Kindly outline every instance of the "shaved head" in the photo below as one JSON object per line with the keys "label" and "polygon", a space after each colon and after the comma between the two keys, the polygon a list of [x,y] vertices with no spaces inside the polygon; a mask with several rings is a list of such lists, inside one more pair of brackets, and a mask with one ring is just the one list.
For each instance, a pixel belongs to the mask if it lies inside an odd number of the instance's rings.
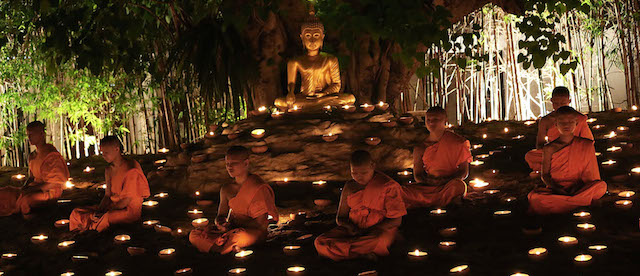
{"label": "shaved head", "polygon": [[351,156],[350,163],[353,166],[358,166],[371,165],[374,163],[373,159],[371,155],[368,151],[364,150],[358,150],[353,152]]}
{"label": "shaved head", "polygon": [[442,107],[438,106],[434,106],[430,108],[426,111],[426,115],[428,116],[431,115],[435,115],[437,114],[442,115],[446,117],[446,112]]}
{"label": "shaved head", "polygon": [[124,151],[124,147],[121,142],[120,139],[116,136],[112,135],[110,136],[106,136],[102,139],[100,141],[100,145],[103,146],[114,146],[118,148],[119,148],[121,153]]}
{"label": "shaved head", "polygon": [[552,97],[570,97],[570,92],[568,88],[563,86],[557,86],[559,87],[555,87],[552,92]]}
{"label": "shaved head", "polygon": [[45,131],[45,126],[43,122],[35,120],[37,121],[30,122],[27,126],[27,130],[32,131],[39,131],[37,130]]}
{"label": "shaved head", "polygon": [[244,160],[248,159],[250,154],[248,149],[242,146],[232,146],[227,150],[226,155],[228,157],[232,156],[242,160]]}

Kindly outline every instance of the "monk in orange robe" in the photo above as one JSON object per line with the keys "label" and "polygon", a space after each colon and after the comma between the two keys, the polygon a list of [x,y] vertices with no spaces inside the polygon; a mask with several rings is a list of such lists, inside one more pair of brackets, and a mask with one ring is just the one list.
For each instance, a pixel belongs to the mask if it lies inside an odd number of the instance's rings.
{"label": "monk in orange robe", "polygon": [[600,177],[593,141],[585,138],[574,136],[575,129],[578,124],[574,109],[568,106],[562,106],[556,112],[556,125],[561,136],[543,147],[542,180],[546,186],[545,188],[538,188],[528,194],[530,212],[537,214],[565,213],[581,206],[587,206],[604,195],[607,190],[607,185]]}
{"label": "monk in orange robe", "polygon": [[388,249],[394,240],[397,229],[401,225],[402,217],[407,213],[402,198],[400,185],[389,177],[382,173],[375,170],[375,165],[368,151],[355,151],[351,157],[351,173],[353,180],[346,183],[342,191],[336,221],[337,227],[319,236],[314,242],[319,255],[335,260],[341,260],[362,257],[375,259],[379,256],[389,255]]}
{"label": "monk in orange robe", "polygon": [[62,156],[53,145],[46,143],[45,125],[39,121],[34,121],[27,125],[27,132],[30,144],[36,146],[36,151],[30,154],[29,159],[29,168],[30,178],[22,188],[12,187],[6,187],[0,188],[0,216],[7,216],[16,213],[29,214],[32,207],[43,204],[49,201],[57,199],[61,196],[64,183],[69,179],[69,173],[66,162]]}
{"label": "monk in orange robe", "polygon": [[70,215],[70,230],[82,232],[89,230],[103,231],[113,224],[133,223],[141,218],[142,203],[145,198],[149,197],[150,193],[148,182],[138,162],[134,160],[128,159],[122,156],[123,148],[122,144],[116,136],[107,136],[100,141],[100,150],[104,159],[110,164],[105,170],[105,177],[106,187],[104,197],[98,206],[75,208]]}
{"label": "monk in orange robe", "polygon": [[189,236],[189,240],[199,251],[224,254],[244,248],[266,239],[268,232],[269,215],[273,220],[278,221],[278,215],[272,188],[258,176],[249,173],[249,151],[243,146],[234,146],[228,149],[225,159],[227,172],[235,180],[230,184],[224,184],[220,191],[220,201],[217,215],[215,219],[215,225],[210,225],[205,229],[198,229],[192,230]]}
{"label": "monk in orange robe", "polygon": [[464,196],[467,188],[464,182],[469,173],[469,164],[473,159],[470,150],[470,144],[468,140],[446,129],[446,112],[440,107],[432,107],[426,112],[425,124],[430,133],[423,144],[415,147],[413,153],[413,167],[414,177],[417,183],[410,185],[404,185],[402,189],[404,201],[408,208],[436,206],[445,206],[453,200]]}
{"label": "monk in orange robe", "polygon": [[[530,151],[525,155],[525,159],[529,166],[533,171],[532,175],[536,175],[540,171],[542,162],[542,149],[547,141],[554,141],[561,135],[555,125],[556,117],[555,110],[563,106],[568,106],[571,102],[569,91],[566,87],[559,86],[553,89],[551,100],[554,111],[543,117],[539,120],[537,137],[536,138],[536,149]],[[595,140],[586,120],[588,119],[586,115],[576,111],[574,115],[577,119],[577,126],[574,132],[574,136],[585,138],[591,140]]]}

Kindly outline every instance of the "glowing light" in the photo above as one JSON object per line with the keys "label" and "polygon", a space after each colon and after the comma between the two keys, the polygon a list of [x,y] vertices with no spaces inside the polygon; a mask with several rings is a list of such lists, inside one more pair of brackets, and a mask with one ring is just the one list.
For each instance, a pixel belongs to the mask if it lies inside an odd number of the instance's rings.
{"label": "glowing light", "polygon": [[479,160],[476,160],[469,163],[469,164],[473,166],[479,166],[483,164],[484,164],[484,162]]}
{"label": "glowing light", "polygon": [[251,136],[254,138],[259,139],[263,137],[265,133],[265,130],[263,129],[255,129],[251,131]]}
{"label": "glowing light", "polygon": [[192,209],[194,210],[189,210],[188,213],[192,215],[196,215],[203,214],[203,211],[201,211],[197,209]]}
{"label": "glowing light", "polygon": [[71,276],[75,275],[74,272],[68,271],[69,272],[65,272],[61,274],[59,275],[61,276]]}
{"label": "glowing light", "polygon": [[161,257],[165,257],[172,256],[175,252],[176,250],[173,248],[166,248],[168,249],[163,249],[159,251],[158,255]]}
{"label": "glowing light", "polygon": [[508,133],[509,132],[509,128],[505,127],[503,131],[505,132],[503,133]]}
{"label": "glowing light", "polygon": [[613,160],[608,160],[606,161],[605,161],[600,164],[605,165],[609,166],[617,163],[617,161]]}
{"label": "glowing light", "polygon": [[90,173],[95,170],[95,168],[87,166],[87,167],[82,171],[86,173]]}
{"label": "glowing light", "polygon": [[26,176],[22,174],[16,174],[18,175],[13,175],[12,178],[16,180],[21,180],[25,178]]}
{"label": "glowing light", "polygon": [[31,237],[31,240],[34,242],[42,242],[47,240],[48,238],[48,236],[42,234],[35,236]]}
{"label": "glowing light", "polygon": [[318,180],[320,181],[315,181],[311,183],[314,185],[316,185],[321,186],[327,183],[327,182],[323,180]]}
{"label": "glowing light", "polygon": [[499,190],[495,189],[491,189],[493,190],[487,190],[482,193],[486,194],[490,194],[490,195],[499,193]]}
{"label": "glowing light", "polygon": [[5,253],[3,254],[2,255],[2,259],[12,259],[17,257],[19,255],[15,253]]}
{"label": "glowing light", "polygon": [[481,148],[484,146],[481,144],[475,144],[477,145],[473,145],[472,148],[473,149],[475,149],[473,150]]}
{"label": "glowing light", "polygon": [[580,254],[582,255],[578,255],[573,259],[577,262],[587,262],[591,260],[592,258],[592,256],[587,254]]}
{"label": "glowing light", "polygon": [[629,208],[634,203],[630,200],[619,200],[615,202],[615,205],[621,208]]}
{"label": "glowing light", "polygon": [[592,123],[598,120],[596,119],[598,118],[590,118],[585,121],[588,123]]}
{"label": "glowing light", "polygon": [[147,207],[153,207],[158,205],[159,203],[157,201],[149,200],[150,201],[145,201],[141,204]]}
{"label": "glowing light", "polygon": [[71,241],[65,241],[58,243],[58,247],[61,248],[65,248],[70,246],[76,243],[74,242],[76,241],[69,240]]}
{"label": "glowing light", "polygon": [[595,225],[588,223],[580,223],[582,224],[577,224],[577,227],[582,230],[586,230],[588,231],[595,230]]}
{"label": "glowing light", "polygon": [[406,170],[404,171],[403,171],[396,173],[400,176],[408,176],[412,174],[412,172]]}
{"label": "glowing light", "polygon": [[433,215],[441,215],[446,214],[447,211],[444,209],[437,208],[439,209],[432,210],[429,212]]}
{"label": "glowing light", "polygon": [[262,106],[258,108],[258,111],[261,112],[261,113],[266,111],[268,109],[264,106]]}
{"label": "glowing light", "polygon": [[305,268],[300,266],[293,266],[295,267],[291,267],[287,268],[287,271],[290,272],[301,272],[305,271]]}
{"label": "glowing light", "polygon": [[627,120],[630,122],[634,122],[638,120],[640,120],[640,117],[631,117]]}
{"label": "glowing light", "polygon": [[195,194],[195,196],[200,196],[200,191],[196,191]]}
{"label": "glowing light", "polygon": [[532,120],[528,120],[530,121],[525,121],[524,124],[528,126],[532,125],[536,123],[536,121]]}
{"label": "glowing light", "polygon": [[541,248],[534,248],[528,251],[529,256],[530,255],[539,256],[547,253],[547,249],[545,248],[539,247]]}
{"label": "glowing light", "polygon": [[157,151],[160,153],[164,153],[162,154],[167,153],[170,151],[170,150],[166,148],[162,148]]}
{"label": "glowing light", "polygon": [[624,131],[628,130],[628,127],[624,126],[621,126],[617,127],[617,130],[620,131]]}
{"label": "glowing light", "polygon": [[526,136],[522,135],[518,135],[511,138],[514,140],[520,140],[524,138]]}
{"label": "glowing light", "polygon": [[509,210],[502,210],[494,212],[494,215],[498,216],[502,216],[511,214],[512,212]]}
{"label": "glowing light", "polygon": [[467,265],[461,265],[454,267],[451,269],[450,270],[451,273],[459,273],[464,272],[469,269],[469,266]]}
{"label": "glowing light", "polygon": [[634,111],[637,111],[638,109],[639,108],[635,105],[634,105],[630,108]]}
{"label": "glowing light", "polygon": [[65,184],[65,188],[68,189],[72,189],[75,185],[70,181],[66,181]]}
{"label": "glowing light", "polygon": [[609,152],[613,152],[620,151],[621,149],[621,147],[616,146],[612,146],[612,147],[605,149]]}
{"label": "glowing light", "polygon": [[146,220],[148,221],[144,221],[143,224],[143,225],[147,226],[151,227],[149,226],[154,226],[156,224],[160,222],[157,220]]}
{"label": "glowing light", "polygon": [[487,138],[487,134],[483,134],[482,137],[482,139],[486,139]]}
{"label": "glowing light", "polygon": [[510,275],[512,276],[529,276],[529,274],[518,272],[516,273]]}
{"label": "glowing light", "polygon": [[577,238],[570,236],[563,236],[559,238],[558,237],[558,241],[565,245],[573,245],[578,243],[578,242]]}
{"label": "glowing light", "polygon": [[127,242],[131,240],[131,238],[130,236],[125,234],[121,234],[114,237],[114,241],[119,242],[117,243],[122,243]]}
{"label": "glowing light", "polygon": [[608,134],[603,136],[606,138],[610,139],[616,137],[617,135],[615,131],[612,131]]}
{"label": "glowing light", "polygon": [[190,275],[192,273],[192,269],[190,268],[181,268],[183,269],[176,270],[174,274],[175,275]]}
{"label": "glowing light", "polygon": [[584,218],[588,218],[592,215],[590,213],[585,211],[580,211],[582,212],[577,212],[572,215],[575,217]]}
{"label": "glowing light", "polygon": [[592,245],[588,247],[589,250],[600,251],[606,250],[607,248],[607,246],[605,245]]}
{"label": "glowing light", "polygon": [[474,180],[469,181],[469,185],[473,187],[474,188],[481,188],[485,187],[489,185],[489,183],[477,178],[473,179]]}
{"label": "glowing light", "polygon": [[192,221],[192,225],[195,227],[203,227],[207,225],[208,225],[209,221],[207,218],[197,218],[199,219],[195,219]]}
{"label": "glowing light", "polygon": [[246,268],[233,268],[233,269],[228,270],[229,274],[241,274],[246,272],[247,271]]}
{"label": "glowing light", "polygon": [[168,197],[169,194],[165,192],[160,193],[156,194],[155,193],[154,197],[159,198],[164,198]]}
{"label": "glowing light", "polygon": [[482,155],[477,155],[476,158],[480,159],[484,159],[489,157],[491,155],[485,154],[480,154]]}
{"label": "glowing light", "polygon": [[122,275],[122,272],[116,271],[110,271],[106,273],[105,276],[118,276]]}
{"label": "glowing light", "polygon": [[640,174],[640,167],[635,167],[631,169],[631,172],[636,174]]}
{"label": "glowing light", "polygon": [[421,251],[417,249],[416,249],[413,251],[408,252],[408,255],[415,257],[423,257],[428,255],[428,253],[424,251]]}
{"label": "glowing light", "polygon": [[635,193],[634,191],[623,191],[619,193],[618,194],[619,197],[628,198],[632,197],[636,194]]}
{"label": "glowing light", "polygon": [[333,108],[329,105],[325,105],[327,106],[324,106],[324,109],[329,111]]}
{"label": "glowing light", "polygon": [[70,221],[67,219],[62,219],[58,220],[53,224],[57,227],[63,227],[69,224]]}

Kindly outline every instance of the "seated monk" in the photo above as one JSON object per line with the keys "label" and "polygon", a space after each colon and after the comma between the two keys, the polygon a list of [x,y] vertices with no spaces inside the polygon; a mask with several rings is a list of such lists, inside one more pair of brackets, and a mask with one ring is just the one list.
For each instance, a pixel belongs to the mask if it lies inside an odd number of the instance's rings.
{"label": "seated monk", "polygon": [[268,233],[268,216],[271,215],[277,222],[278,216],[275,204],[274,193],[271,187],[263,180],[259,176],[249,173],[249,151],[243,146],[232,146],[227,150],[225,159],[227,172],[235,181],[230,184],[224,184],[220,191],[220,201],[217,215],[215,219],[215,225],[210,225],[204,230],[198,229],[192,230],[189,236],[189,240],[199,251],[224,254],[244,248],[265,240]]}
{"label": "seated monk", "polygon": [[469,141],[462,137],[446,129],[446,111],[440,107],[432,107],[426,112],[425,123],[429,133],[424,144],[415,147],[413,153],[413,164],[414,177],[417,183],[410,185],[406,185],[402,187],[404,201],[408,208],[438,206],[445,206],[455,199],[463,197],[466,193],[467,188],[464,182],[469,173],[469,164],[472,160]]}
{"label": "seated monk", "polygon": [[568,106],[564,106],[556,109],[556,126],[561,136],[543,147],[542,180],[546,186],[545,188],[538,188],[528,194],[530,212],[537,214],[564,213],[581,206],[587,206],[604,195],[608,189],[606,183],[600,179],[598,165],[592,140],[575,136],[574,132],[578,122],[574,109]]}
{"label": "seated monk", "polygon": [[105,170],[105,177],[106,187],[104,197],[98,206],[75,208],[70,215],[70,230],[83,232],[87,230],[94,230],[101,232],[108,228],[112,224],[116,224],[133,223],[141,218],[142,203],[145,198],[149,197],[150,193],[148,182],[138,162],[133,160],[122,157],[123,147],[117,136],[106,136],[100,142],[100,150],[104,159],[110,164]]}
{"label": "seated monk", "polygon": [[353,180],[346,183],[342,191],[336,221],[337,227],[319,236],[315,241],[315,247],[320,255],[336,261],[360,257],[375,258],[389,254],[388,248],[392,243],[398,228],[406,211],[401,195],[400,185],[392,179],[384,174],[375,170],[375,165],[369,152],[360,150],[354,152],[351,157],[351,173]]}
{"label": "seated monk", "polygon": [[35,121],[27,124],[27,132],[30,145],[36,146],[36,151],[30,154],[29,159],[29,171],[31,178],[21,188],[13,187],[6,187],[0,188],[0,216],[7,216],[16,213],[21,213],[24,215],[28,215],[33,207],[58,198],[61,196],[64,183],[69,179],[69,173],[66,162],[62,156],[53,145],[46,143],[45,125],[39,121]]}
{"label": "seated monk", "polygon": [[[569,90],[566,87],[560,86],[553,89],[551,100],[554,111],[545,116],[540,119],[538,125],[538,131],[536,139],[536,149],[531,150],[525,155],[525,159],[529,166],[534,172],[534,174],[540,171],[542,162],[542,149],[546,142],[556,140],[560,135],[555,125],[556,115],[555,110],[563,106],[568,106],[571,102]],[[591,140],[595,140],[587,123],[587,116],[577,111],[576,110],[575,115],[578,123],[573,135]]]}

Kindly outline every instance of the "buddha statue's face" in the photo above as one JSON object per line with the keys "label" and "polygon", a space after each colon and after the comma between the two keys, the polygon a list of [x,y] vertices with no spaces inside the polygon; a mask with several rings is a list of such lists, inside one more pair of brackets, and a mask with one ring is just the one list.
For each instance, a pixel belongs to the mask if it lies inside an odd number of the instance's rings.
{"label": "buddha statue's face", "polygon": [[301,35],[301,39],[305,48],[309,51],[318,51],[322,46],[323,45],[324,33],[320,28],[310,28],[304,30]]}

